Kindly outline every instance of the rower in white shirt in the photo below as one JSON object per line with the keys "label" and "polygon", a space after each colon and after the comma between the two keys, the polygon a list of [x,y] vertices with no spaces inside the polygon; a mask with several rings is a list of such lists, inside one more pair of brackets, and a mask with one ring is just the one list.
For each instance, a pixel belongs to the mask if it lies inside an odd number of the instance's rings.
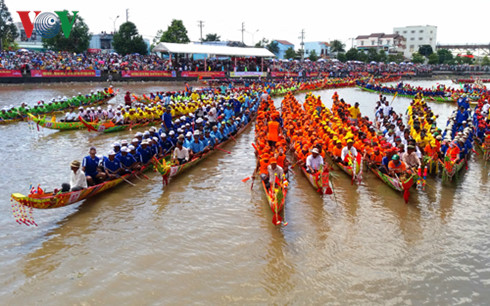
{"label": "rower in white shirt", "polygon": [[309,155],[306,160],[306,171],[309,173],[315,173],[320,170],[324,163],[323,159],[321,155],[319,155],[319,151],[318,148],[313,148],[311,152],[312,154]]}
{"label": "rower in white shirt", "polygon": [[353,146],[354,141],[352,139],[348,139],[350,140],[347,140],[347,146],[342,149],[341,154],[341,158],[343,163],[347,164],[348,162],[346,159],[346,158],[349,154],[353,160],[354,159],[357,157],[357,151]]}

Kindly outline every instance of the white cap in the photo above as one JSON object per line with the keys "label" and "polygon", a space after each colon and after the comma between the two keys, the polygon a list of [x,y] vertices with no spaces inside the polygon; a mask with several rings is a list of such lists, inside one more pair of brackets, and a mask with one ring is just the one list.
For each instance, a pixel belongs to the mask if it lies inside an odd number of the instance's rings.
{"label": "white cap", "polygon": [[150,132],[148,131],[146,131],[142,134],[145,136],[150,135]]}
{"label": "white cap", "polygon": [[139,132],[137,132],[135,136],[138,137],[142,137],[143,135],[143,133]]}
{"label": "white cap", "polygon": [[166,137],[168,136],[164,133],[161,133],[160,137],[163,137],[161,138]]}
{"label": "white cap", "polygon": [[148,130],[151,132],[155,132],[156,131],[155,127],[152,127]]}
{"label": "white cap", "polygon": [[128,141],[126,140],[122,140],[121,143],[121,145],[127,145],[128,143]]}
{"label": "white cap", "polygon": [[187,132],[186,137],[188,137],[192,136],[192,132],[188,131],[190,132]]}
{"label": "white cap", "polygon": [[122,145],[120,143],[116,142],[113,144],[113,147],[119,147]]}
{"label": "white cap", "polygon": [[132,145],[130,145],[129,148],[130,151],[135,150],[135,147]]}
{"label": "white cap", "polygon": [[152,140],[156,142],[158,142],[159,139],[157,137],[153,137]]}
{"label": "white cap", "polygon": [[139,139],[135,138],[133,139],[132,139],[131,143],[135,142],[139,142]]}
{"label": "white cap", "polygon": [[200,135],[200,131],[199,130],[195,130],[194,133],[194,135]]}
{"label": "white cap", "polygon": [[110,156],[111,155],[115,155],[116,154],[115,151],[111,150],[112,151],[109,151],[108,155]]}
{"label": "white cap", "polygon": [[169,132],[169,135],[174,135],[175,133],[173,130]]}
{"label": "white cap", "polygon": [[131,150],[127,149],[129,148],[125,146],[121,148],[121,152],[126,152],[127,153]]}

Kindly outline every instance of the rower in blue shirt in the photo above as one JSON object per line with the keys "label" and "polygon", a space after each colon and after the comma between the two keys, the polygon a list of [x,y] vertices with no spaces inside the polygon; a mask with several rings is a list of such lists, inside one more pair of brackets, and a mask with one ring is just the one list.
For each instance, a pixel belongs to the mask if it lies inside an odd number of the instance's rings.
{"label": "rower in blue shirt", "polygon": [[98,168],[100,160],[96,155],[96,148],[92,146],[89,150],[89,155],[85,157],[82,162],[82,170],[86,176],[88,185],[90,186],[94,185],[99,182],[104,180],[106,177],[105,173],[99,172]]}
{"label": "rower in blue shirt", "polygon": [[103,167],[105,172],[108,179],[108,180],[112,180],[120,176],[124,171],[125,170],[121,168],[121,164],[119,160],[115,158],[116,154],[114,151],[110,151],[107,157],[104,156],[103,161]]}
{"label": "rower in blue shirt", "polygon": [[196,130],[194,133],[194,138],[192,142],[190,144],[189,148],[191,151],[191,155],[194,156],[198,155],[204,150],[204,146],[203,145],[200,141],[199,138],[200,134],[199,130]]}
{"label": "rower in blue shirt", "polygon": [[217,139],[216,143],[214,144],[220,143],[223,139],[224,137],[218,129],[218,128],[215,124],[212,129],[213,129],[211,133],[210,134],[213,139]]}
{"label": "rower in blue shirt", "polygon": [[141,163],[144,165],[146,165],[151,159],[153,155],[151,149],[148,144],[148,141],[146,140],[141,143],[141,145],[136,150],[136,154],[140,155],[141,157]]}
{"label": "rower in blue shirt", "polygon": [[137,162],[133,155],[129,153],[130,151],[128,147],[122,147],[121,150],[121,154],[118,159],[120,162],[121,168],[125,169],[125,173],[129,173],[136,168],[137,164]]}

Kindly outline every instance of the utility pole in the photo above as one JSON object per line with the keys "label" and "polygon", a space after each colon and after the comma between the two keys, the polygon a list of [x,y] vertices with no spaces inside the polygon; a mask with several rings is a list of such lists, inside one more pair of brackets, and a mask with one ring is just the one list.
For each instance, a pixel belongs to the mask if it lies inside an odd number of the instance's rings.
{"label": "utility pole", "polygon": [[204,21],[200,20],[198,22],[198,27],[200,27],[200,39],[202,45],[203,42],[202,29],[204,25]]}
{"label": "utility pole", "polygon": [[244,37],[245,27],[244,22],[242,22],[242,26],[241,30],[242,34],[242,43],[244,43]]}
{"label": "utility pole", "polygon": [[129,14],[129,9],[126,9],[126,22],[128,22]]}
{"label": "utility pole", "polygon": [[301,34],[301,36],[299,37],[301,40],[300,47],[301,45],[301,61],[304,61],[304,43],[305,33],[304,29],[302,29]]}

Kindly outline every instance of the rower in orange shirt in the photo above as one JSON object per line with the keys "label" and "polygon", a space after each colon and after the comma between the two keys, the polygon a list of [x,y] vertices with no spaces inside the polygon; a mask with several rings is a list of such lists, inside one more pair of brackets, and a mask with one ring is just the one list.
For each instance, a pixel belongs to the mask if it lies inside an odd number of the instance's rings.
{"label": "rower in orange shirt", "polygon": [[267,138],[271,147],[274,147],[276,143],[279,139],[279,131],[280,125],[278,121],[274,120],[277,116],[276,114],[273,114],[272,118],[273,120],[269,121],[267,125],[268,129],[268,133]]}
{"label": "rower in orange shirt", "polygon": [[388,168],[390,175],[401,174],[406,172],[406,166],[404,162],[399,160],[401,159],[400,158],[398,154],[394,154],[396,155],[393,155],[392,159],[388,164]]}

